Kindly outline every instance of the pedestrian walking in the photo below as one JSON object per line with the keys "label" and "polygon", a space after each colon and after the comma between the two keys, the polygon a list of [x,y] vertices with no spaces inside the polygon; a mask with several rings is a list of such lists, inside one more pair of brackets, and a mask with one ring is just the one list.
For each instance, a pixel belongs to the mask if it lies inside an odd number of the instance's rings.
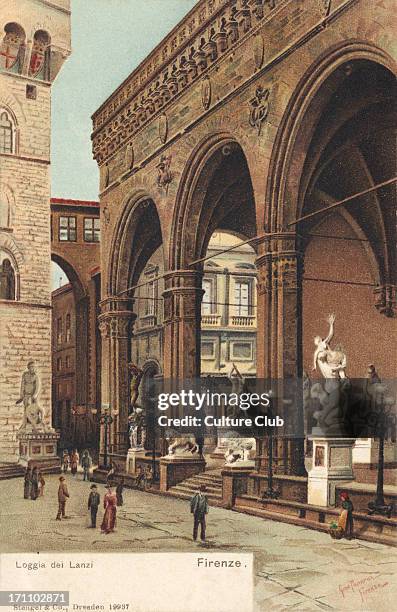
{"label": "pedestrian walking", "polygon": [[95,484],[91,485],[91,491],[88,500],[88,509],[90,510],[91,518],[91,528],[96,528],[96,522],[98,509],[100,502],[100,496],[97,490],[97,486]]}
{"label": "pedestrian walking", "polygon": [[64,450],[62,460],[62,469],[64,473],[67,473],[68,470],[70,465],[70,456],[68,451],[66,450]]}
{"label": "pedestrian walking", "polygon": [[74,477],[77,473],[79,462],[79,454],[76,448],[72,453],[70,462],[71,466],[71,472]]}
{"label": "pedestrian walking", "polygon": [[24,479],[24,499],[29,499],[30,495],[31,477],[31,469],[28,465],[25,470]]}
{"label": "pedestrian walking", "polygon": [[68,497],[69,499],[69,494],[65,480],[65,479],[62,475],[59,479],[60,483],[58,489],[58,512],[55,520],[61,520],[61,518],[70,518],[65,515],[66,503]]}
{"label": "pedestrian walking", "polygon": [[39,491],[39,495],[41,498],[44,494],[45,480],[41,471],[39,471],[38,474]]}
{"label": "pedestrian walking", "polygon": [[341,502],[342,506],[342,511],[337,525],[343,529],[344,535],[348,540],[352,539],[353,535],[353,512],[354,508],[352,503],[347,492],[341,492],[340,497]]}
{"label": "pedestrian walking", "polygon": [[194,516],[193,535],[193,540],[197,541],[198,529],[200,524],[201,530],[200,537],[201,541],[205,541],[206,526],[206,515],[209,511],[208,502],[207,496],[205,495],[206,487],[205,485],[201,485],[198,492],[192,497],[190,504],[191,512]]}
{"label": "pedestrian walking", "polygon": [[38,475],[38,471],[37,467],[34,467],[31,473],[30,484],[30,497],[32,500],[36,500],[39,494],[39,486]]}
{"label": "pedestrian walking", "polygon": [[104,504],[105,512],[101,526],[101,532],[107,534],[113,532],[115,527],[116,519],[117,508],[116,507],[117,503],[117,499],[116,495],[113,491],[110,485],[105,488],[107,488],[107,492],[104,498]]}
{"label": "pedestrian walking", "polygon": [[124,484],[124,480],[123,476],[118,484],[117,483],[116,492],[117,506],[122,506],[123,504],[123,494]]}
{"label": "pedestrian walking", "polygon": [[83,470],[83,481],[89,481],[90,479],[90,469],[92,465],[92,460],[88,450],[85,450],[82,456],[81,463]]}

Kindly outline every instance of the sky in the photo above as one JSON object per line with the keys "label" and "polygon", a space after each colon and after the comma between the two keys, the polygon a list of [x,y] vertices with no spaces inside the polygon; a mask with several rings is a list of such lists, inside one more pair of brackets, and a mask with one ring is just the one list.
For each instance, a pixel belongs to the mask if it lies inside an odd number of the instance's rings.
{"label": "sky", "polygon": [[195,4],[197,0],[72,0],[72,54],[65,63],[52,88],[52,146],[51,151],[52,197],[98,200],[99,175],[96,163],[92,158],[91,146],[92,114],[118,86]]}

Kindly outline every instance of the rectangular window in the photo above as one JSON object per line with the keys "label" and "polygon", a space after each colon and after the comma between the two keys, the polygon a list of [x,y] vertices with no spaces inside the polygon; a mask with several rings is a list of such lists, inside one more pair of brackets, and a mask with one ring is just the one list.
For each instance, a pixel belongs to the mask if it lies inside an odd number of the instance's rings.
{"label": "rectangular window", "polygon": [[70,342],[71,338],[71,316],[69,312],[66,316],[66,330],[65,328],[66,336],[66,342]]}
{"label": "rectangular window", "polygon": [[155,281],[150,281],[146,286],[146,290],[145,311],[145,315],[148,316],[155,315],[156,310],[155,305],[156,307],[156,285]]}
{"label": "rectangular window", "polygon": [[240,316],[250,316],[252,311],[251,298],[251,281],[245,280],[236,280],[234,290],[234,305],[235,315]]}
{"label": "rectangular window", "polygon": [[239,360],[253,360],[253,350],[252,343],[248,342],[231,342],[232,355],[232,359]]}
{"label": "rectangular window", "polygon": [[100,218],[84,218],[84,241],[89,242],[100,242]]}
{"label": "rectangular window", "polygon": [[204,292],[202,300],[202,314],[204,315],[213,314],[217,312],[216,303],[216,296],[215,279],[208,278],[204,278],[202,282],[202,288]]}
{"label": "rectangular window", "polygon": [[65,217],[61,216],[59,219],[59,241],[76,241],[77,236],[76,233],[76,217]]}
{"label": "rectangular window", "polygon": [[60,356],[57,360],[57,371],[60,372],[62,368],[62,359]]}
{"label": "rectangular window", "polygon": [[66,368],[69,369],[71,368],[71,358],[68,354],[66,357]]}
{"label": "rectangular window", "polygon": [[62,318],[58,318],[57,321],[57,344],[61,344],[62,342]]}
{"label": "rectangular window", "polygon": [[201,356],[205,359],[211,359],[215,358],[215,343],[210,341],[202,341],[201,344]]}

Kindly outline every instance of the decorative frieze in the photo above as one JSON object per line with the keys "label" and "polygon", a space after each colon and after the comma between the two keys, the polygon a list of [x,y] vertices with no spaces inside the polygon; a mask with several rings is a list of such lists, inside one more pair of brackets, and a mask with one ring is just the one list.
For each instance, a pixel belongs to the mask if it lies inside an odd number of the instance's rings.
{"label": "decorative frieze", "polygon": [[[172,33],[150,54],[146,60],[93,116],[93,149],[94,157],[100,165],[158,113],[172,98],[198,78],[209,67],[236,44],[244,36],[270,11],[275,7],[275,2],[267,0],[201,0],[193,13],[180,22],[176,33]],[[202,97],[204,109],[211,104],[211,89],[208,82],[202,84]],[[162,142],[166,140],[164,129],[159,134]]]}

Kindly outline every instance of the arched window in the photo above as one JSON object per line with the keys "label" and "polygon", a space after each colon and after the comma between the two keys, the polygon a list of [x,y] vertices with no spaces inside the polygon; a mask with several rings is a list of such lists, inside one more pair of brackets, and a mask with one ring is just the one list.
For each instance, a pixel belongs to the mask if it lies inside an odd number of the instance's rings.
{"label": "arched window", "polygon": [[29,76],[44,80],[49,80],[50,77],[49,72],[49,67],[50,63],[49,60],[51,39],[48,33],[43,30],[37,30],[34,36],[31,56],[29,68]]}
{"label": "arched window", "polygon": [[5,300],[16,300],[16,284],[15,271],[11,262],[10,258],[4,253],[0,253],[0,299]]}
{"label": "arched window", "polygon": [[5,188],[0,188],[0,228],[8,228],[12,227],[13,200],[12,195],[9,189]]}
{"label": "arched window", "polygon": [[4,28],[5,33],[0,48],[0,69],[17,73],[21,72],[23,64],[25,49],[25,33],[22,27],[16,23],[8,23]]}
{"label": "arched window", "polygon": [[6,153],[10,154],[15,153],[15,140],[16,142],[15,133],[16,131],[14,122],[10,112],[3,108],[0,108],[0,153]]}

